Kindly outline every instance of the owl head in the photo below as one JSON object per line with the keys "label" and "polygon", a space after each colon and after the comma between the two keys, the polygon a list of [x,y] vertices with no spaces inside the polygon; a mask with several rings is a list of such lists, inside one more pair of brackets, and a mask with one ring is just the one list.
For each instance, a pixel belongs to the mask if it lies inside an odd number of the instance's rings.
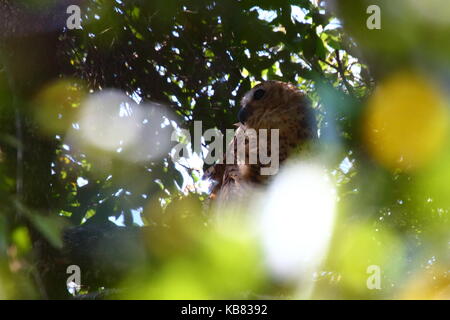
{"label": "owl head", "polygon": [[296,118],[299,112],[304,111],[309,107],[309,102],[305,95],[292,84],[279,81],[267,81],[259,84],[254,87],[248,92],[244,96],[241,101],[241,108],[238,114],[238,118],[241,123],[247,127],[254,128],[261,128],[261,120],[268,124],[271,120],[276,121],[280,116],[284,117],[290,113]]}

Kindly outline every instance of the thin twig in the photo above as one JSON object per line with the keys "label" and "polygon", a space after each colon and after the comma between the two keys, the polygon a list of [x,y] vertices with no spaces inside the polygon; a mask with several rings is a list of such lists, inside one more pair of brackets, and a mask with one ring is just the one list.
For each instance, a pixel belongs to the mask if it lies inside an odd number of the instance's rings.
{"label": "thin twig", "polygon": [[347,90],[350,95],[355,96],[355,94],[352,87],[351,86],[348,82],[345,76],[345,71],[342,62],[340,58],[339,50],[335,50],[336,59],[338,64],[338,69],[337,69]]}

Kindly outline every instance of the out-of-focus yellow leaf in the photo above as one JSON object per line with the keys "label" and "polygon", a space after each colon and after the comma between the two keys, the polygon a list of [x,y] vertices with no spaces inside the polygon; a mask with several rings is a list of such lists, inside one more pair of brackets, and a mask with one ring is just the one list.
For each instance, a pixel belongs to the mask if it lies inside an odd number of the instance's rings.
{"label": "out-of-focus yellow leaf", "polygon": [[449,269],[439,265],[428,269],[429,270],[422,270],[415,273],[410,278],[399,294],[398,299],[419,300],[427,300],[431,299],[448,300],[450,299],[450,278],[447,269]]}
{"label": "out-of-focus yellow leaf", "polygon": [[405,71],[395,74],[380,84],[368,102],[365,119],[362,124],[364,140],[373,158],[386,167],[392,169],[400,168],[406,170],[416,169],[424,165],[438,155],[447,136],[449,122],[445,99],[437,87],[423,75]]}
{"label": "out-of-focus yellow leaf", "polygon": [[60,79],[46,85],[35,97],[33,103],[35,118],[44,132],[48,134],[52,134],[64,132],[71,126],[74,121],[78,106],[85,95],[82,84],[79,80],[69,79]]}
{"label": "out-of-focus yellow leaf", "polygon": [[19,251],[24,252],[28,251],[31,247],[31,242],[29,233],[27,228],[25,227],[18,227],[13,231],[12,236],[13,241],[19,250]]}
{"label": "out-of-focus yellow leaf", "polygon": [[[404,261],[403,246],[399,239],[391,232],[380,230],[375,230],[372,225],[360,224],[356,224],[340,228],[335,239],[336,243],[331,253],[332,269],[337,271],[341,276],[340,285],[344,290],[348,290],[350,294],[361,297],[368,296],[379,293],[386,297],[392,284],[386,282],[391,278],[396,278],[402,269],[402,261]],[[381,291],[369,289],[367,283],[368,279],[372,274],[369,268],[371,266],[375,266],[380,269],[381,282]]]}

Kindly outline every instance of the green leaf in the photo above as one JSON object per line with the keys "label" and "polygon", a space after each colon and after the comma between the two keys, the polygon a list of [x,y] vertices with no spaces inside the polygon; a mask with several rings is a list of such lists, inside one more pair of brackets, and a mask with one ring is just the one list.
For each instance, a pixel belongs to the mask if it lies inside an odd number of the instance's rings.
{"label": "green leaf", "polygon": [[27,217],[32,224],[49,242],[52,246],[59,249],[63,247],[62,235],[62,231],[67,222],[60,217],[56,216],[46,216],[39,213],[26,207],[21,203],[19,201],[15,201],[15,205],[17,209]]}

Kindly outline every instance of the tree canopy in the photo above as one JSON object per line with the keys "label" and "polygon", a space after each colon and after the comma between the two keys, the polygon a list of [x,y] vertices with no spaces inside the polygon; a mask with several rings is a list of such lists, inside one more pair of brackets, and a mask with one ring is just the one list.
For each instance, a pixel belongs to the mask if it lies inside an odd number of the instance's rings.
{"label": "tree canopy", "polygon": [[[282,0],[255,1],[177,0],[142,0],[26,1],[2,1],[0,13],[0,298],[70,298],[66,283],[68,265],[80,265],[82,285],[76,295],[110,291],[115,298],[253,298],[257,297],[322,298],[449,298],[449,190],[448,113],[450,5],[438,0],[424,3],[418,1]],[[254,85],[265,80],[279,80],[293,83],[311,99],[319,127],[319,151],[312,167],[294,166],[291,179],[284,172],[255,209],[242,210],[262,212],[263,231],[266,216],[284,210],[266,232],[254,234],[254,225],[246,219],[252,212],[241,212],[241,223],[222,226],[219,231],[211,222],[203,162],[208,142],[202,139],[203,152],[195,153],[185,134],[194,135],[194,121],[201,121],[204,129],[215,128],[222,132],[236,124],[241,97]],[[327,194],[315,173],[323,166],[334,194],[332,215],[323,215]],[[81,29],[67,28],[67,7],[75,3],[81,10]],[[376,4],[380,11],[380,29],[368,28],[369,6]],[[186,143],[190,153],[177,162],[171,155],[175,143]],[[376,288],[377,266],[381,271],[381,288]],[[275,228],[286,228],[284,237],[277,234]],[[305,230],[303,237],[291,235],[296,230]],[[291,198],[276,190],[288,190]]]}

